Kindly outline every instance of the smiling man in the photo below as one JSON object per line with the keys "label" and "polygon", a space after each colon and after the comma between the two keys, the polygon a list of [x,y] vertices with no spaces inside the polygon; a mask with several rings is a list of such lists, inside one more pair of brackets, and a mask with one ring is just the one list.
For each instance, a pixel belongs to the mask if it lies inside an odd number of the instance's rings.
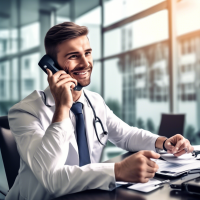
{"label": "smiling man", "polygon": [[[46,53],[56,62],[57,66],[60,70],[54,74],[49,70],[47,70],[49,87],[43,91],[35,91],[10,109],[8,116],[11,130],[15,138],[20,156],[20,168],[19,173],[13,186],[6,197],[7,200],[19,199],[38,200],[44,200],[88,189],[94,189],[111,190],[115,188],[115,181],[140,182],[146,182],[155,175],[159,166],[149,158],[159,158],[159,154],[156,153],[156,148],[165,149],[170,153],[179,156],[185,153],[194,151],[188,140],[187,140],[180,135],[176,135],[170,138],[160,137],[147,131],[130,126],[121,120],[109,109],[100,95],[96,93],[83,89],[77,92],[73,89],[78,83],[84,87],[90,84],[90,79],[93,67],[92,50],[87,36],[88,32],[87,28],[83,26],[79,26],[71,22],[66,22],[53,27],[46,33],[45,42]],[[108,139],[117,146],[129,151],[140,151],[118,163],[99,163],[102,151]]]}

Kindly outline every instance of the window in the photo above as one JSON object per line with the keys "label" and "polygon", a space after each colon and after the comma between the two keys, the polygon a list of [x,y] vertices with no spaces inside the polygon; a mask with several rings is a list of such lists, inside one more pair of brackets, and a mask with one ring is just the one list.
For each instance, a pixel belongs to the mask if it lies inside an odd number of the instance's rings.
{"label": "window", "polygon": [[34,23],[24,26],[21,29],[21,49],[22,51],[38,46],[40,41],[39,32],[40,34],[40,26],[39,22],[34,22]]}
{"label": "window", "polygon": [[3,64],[1,67],[1,75],[4,76],[5,74],[5,69]]}
{"label": "window", "polygon": [[0,57],[2,57],[8,53],[9,51],[9,31],[5,29],[6,30],[0,30]]}
{"label": "window", "polygon": [[41,78],[43,74],[45,78],[44,78],[47,83],[46,75],[40,68],[38,65],[38,62],[40,58],[40,54],[38,53],[34,53],[32,54],[26,55],[21,58],[22,65],[21,68],[21,94],[22,98],[24,98],[32,92],[32,91],[37,89],[37,90],[41,89],[41,84],[43,80],[41,80]]}
{"label": "window", "polygon": [[27,68],[27,71],[30,67],[30,60],[29,59],[25,59],[24,62],[24,66],[26,70]]}
{"label": "window", "polygon": [[[125,25],[119,28],[114,29],[105,33],[104,52],[104,56],[108,56],[131,50],[157,42],[165,40],[168,38],[168,29],[167,20],[168,14],[166,10],[165,10],[158,12],[149,16],[133,22]],[[139,57],[136,62],[143,62],[142,59],[144,59]]]}
{"label": "window", "polygon": [[0,92],[1,98],[5,98],[4,97],[6,93],[5,92],[5,84],[4,80],[0,80]]}
{"label": "window", "polygon": [[32,79],[26,79],[24,80],[25,90],[30,91],[32,91],[34,88],[34,80]]}
{"label": "window", "polygon": [[[150,0],[152,1],[146,0],[111,0],[107,1],[104,1],[104,13],[105,11],[104,18],[104,26],[107,26],[114,23],[119,21],[144,10],[149,8],[164,1],[165,0]],[[114,8],[116,9],[113,9]]]}

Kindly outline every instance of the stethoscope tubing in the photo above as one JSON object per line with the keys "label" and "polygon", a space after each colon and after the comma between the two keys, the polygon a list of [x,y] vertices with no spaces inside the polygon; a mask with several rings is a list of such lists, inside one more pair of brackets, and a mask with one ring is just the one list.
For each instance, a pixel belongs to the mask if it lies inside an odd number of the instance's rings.
{"label": "stethoscope tubing", "polygon": [[[105,130],[103,125],[99,117],[96,116],[96,113],[87,95],[86,95],[84,91],[83,90],[84,95],[88,102],[93,112],[94,117],[93,121],[93,125],[95,130],[96,136],[100,144],[102,144],[104,146],[106,145],[102,143],[97,133],[96,124],[96,122],[99,122],[102,128],[104,136],[105,135],[109,134],[105,131]],[[51,107],[51,106],[46,104],[46,95],[43,91],[44,98],[44,102],[47,107]]]}

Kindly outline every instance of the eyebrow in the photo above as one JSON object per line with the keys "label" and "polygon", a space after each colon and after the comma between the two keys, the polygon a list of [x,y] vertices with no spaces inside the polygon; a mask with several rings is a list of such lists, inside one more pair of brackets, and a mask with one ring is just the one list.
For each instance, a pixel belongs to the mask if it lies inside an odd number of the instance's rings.
{"label": "eyebrow", "polygon": [[[73,54],[79,54],[79,52],[71,52],[67,54],[63,57],[66,57]],[[90,51],[92,51],[91,47],[90,49],[86,49],[85,52]]]}

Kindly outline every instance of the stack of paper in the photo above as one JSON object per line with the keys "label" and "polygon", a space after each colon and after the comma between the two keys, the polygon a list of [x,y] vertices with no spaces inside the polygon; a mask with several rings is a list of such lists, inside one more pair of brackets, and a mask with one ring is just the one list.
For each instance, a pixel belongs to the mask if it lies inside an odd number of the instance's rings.
{"label": "stack of paper", "polygon": [[196,158],[190,153],[191,154],[184,154],[179,157],[177,157],[172,154],[162,154],[161,157],[168,162],[179,164],[189,164],[195,162],[196,162]]}
{"label": "stack of paper", "polygon": [[160,169],[156,172],[159,174],[170,176],[176,176],[184,173],[189,171],[193,169],[199,169],[200,171],[200,161],[195,158],[192,154],[185,154],[179,157],[176,157],[172,154],[162,154],[161,157],[166,161],[161,160],[157,159],[159,160],[151,159],[154,161],[158,164],[159,168]]}

